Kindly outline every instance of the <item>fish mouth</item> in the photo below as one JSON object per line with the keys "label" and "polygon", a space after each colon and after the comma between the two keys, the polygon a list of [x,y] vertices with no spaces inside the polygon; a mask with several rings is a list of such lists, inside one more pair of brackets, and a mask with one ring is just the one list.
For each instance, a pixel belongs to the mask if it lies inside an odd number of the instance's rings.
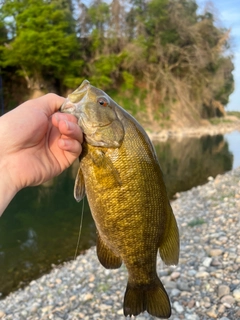
{"label": "fish mouth", "polygon": [[62,104],[60,108],[60,112],[72,114],[74,114],[76,110],[76,105],[70,102],[69,99],[66,99],[64,103]]}
{"label": "fish mouth", "polygon": [[77,108],[78,109],[78,112],[81,112],[80,108],[76,105],[78,104],[83,100],[86,95],[87,92],[90,87],[91,86],[89,81],[88,80],[84,80],[82,83],[75,91],[68,95],[68,97],[65,102],[64,102],[60,108],[60,111],[66,113],[68,113],[76,115]]}

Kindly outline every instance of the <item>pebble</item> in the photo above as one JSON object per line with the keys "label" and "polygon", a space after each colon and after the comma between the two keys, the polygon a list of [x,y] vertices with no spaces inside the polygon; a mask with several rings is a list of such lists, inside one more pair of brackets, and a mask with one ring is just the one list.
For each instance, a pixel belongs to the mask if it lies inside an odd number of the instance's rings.
{"label": "pebble", "polygon": [[173,289],[177,288],[177,283],[172,281],[167,281],[169,282],[164,283],[166,289]]}
{"label": "pebble", "polygon": [[221,302],[227,307],[228,307],[235,303],[235,301],[234,297],[230,295],[225,295],[227,296],[223,296],[221,299]]}
{"label": "pebble", "polygon": [[195,300],[191,300],[188,302],[188,306],[187,304],[188,309],[192,309],[193,308],[195,304]]}
{"label": "pebble", "polygon": [[188,320],[200,320],[199,316],[196,314],[185,314],[185,319]]}
{"label": "pebble", "polygon": [[180,295],[181,291],[177,289],[172,289],[171,291],[171,295],[172,297],[176,297]]}
{"label": "pebble", "polygon": [[218,314],[223,314],[224,313],[226,308],[225,307],[222,303],[218,308]]}
{"label": "pebble", "polygon": [[238,307],[238,311],[237,309],[235,316],[236,316],[236,319],[240,319],[240,309]]}
{"label": "pebble", "polygon": [[221,297],[229,294],[230,292],[230,288],[226,285],[220,285],[218,288],[218,297],[221,298]]}
{"label": "pebble", "polygon": [[188,283],[183,281],[178,281],[177,284],[177,288],[182,291],[191,291],[191,288],[190,288]]}
{"label": "pebble", "polygon": [[213,258],[211,264],[211,266],[215,266],[214,267],[222,265],[221,264],[221,260],[220,262],[219,258]]}
{"label": "pebble", "polygon": [[207,315],[210,317],[215,319],[215,317],[216,319],[218,315],[216,311],[216,307],[214,304],[214,307],[213,305],[209,311],[207,311]]}
{"label": "pebble", "polygon": [[201,271],[196,273],[196,278],[205,278],[209,277],[209,273],[204,271]]}
{"label": "pebble", "polygon": [[203,264],[202,262],[203,266],[208,267],[210,266],[212,262],[212,258],[208,257],[206,257],[203,262]]}
{"label": "pebble", "polygon": [[223,250],[219,249],[212,249],[213,250],[210,250],[209,254],[212,258],[213,257],[219,256],[223,254]]}
{"label": "pebble", "polygon": [[235,299],[235,300],[240,302],[240,289],[235,289],[233,292],[233,296]]}
{"label": "pebble", "polygon": [[176,301],[173,303],[173,307],[178,313],[182,313],[184,310],[183,306],[178,303],[180,302]]}
{"label": "pebble", "polygon": [[191,277],[194,277],[196,275],[197,271],[195,270],[188,270],[187,274]]}
{"label": "pebble", "polygon": [[[181,247],[179,264],[176,268],[164,266],[159,257],[157,263],[157,271],[169,295],[172,307],[172,315],[169,320],[235,320],[240,319],[240,275],[239,271],[240,255],[240,221],[239,217],[240,205],[240,167],[223,175],[219,175],[215,179],[211,178],[207,184],[179,194],[171,204],[177,220],[181,237]],[[92,247],[73,261],[54,267],[52,271],[33,281],[23,289],[13,292],[8,296],[0,301],[0,320],[15,320],[61,320],[76,320],[80,319],[89,320],[125,320],[122,307],[125,289],[127,284],[127,271],[124,265],[118,270],[107,270],[102,267],[96,256],[96,248]],[[136,317],[136,320],[155,319],[146,312]],[[205,221],[199,225],[197,221]],[[189,223],[196,220],[196,224]]]}
{"label": "pebble", "polygon": [[171,279],[174,280],[180,277],[180,272],[173,272],[171,275]]}

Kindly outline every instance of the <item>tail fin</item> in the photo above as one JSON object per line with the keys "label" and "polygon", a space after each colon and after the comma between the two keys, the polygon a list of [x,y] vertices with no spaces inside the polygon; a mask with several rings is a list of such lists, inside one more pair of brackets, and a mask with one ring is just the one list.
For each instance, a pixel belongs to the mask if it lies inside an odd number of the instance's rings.
{"label": "tail fin", "polygon": [[150,315],[155,316],[159,318],[169,318],[171,315],[171,308],[169,299],[167,294],[159,278],[157,278],[153,283],[149,285],[135,286],[128,283],[125,294],[124,299],[124,316],[136,316],[142,312],[147,311]]}

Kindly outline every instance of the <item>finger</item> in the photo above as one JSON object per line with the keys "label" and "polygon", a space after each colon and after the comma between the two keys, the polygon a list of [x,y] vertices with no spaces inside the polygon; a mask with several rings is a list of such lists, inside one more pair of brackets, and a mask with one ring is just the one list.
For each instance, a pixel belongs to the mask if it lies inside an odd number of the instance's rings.
{"label": "finger", "polygon": [[76,123],[78,122],[77,118],[74,116],[70,114],[57,112],[53,114],[52,118],[52,122],[54,126],[58,127],[58,126],[60,120],[65,120],[70,121]]}
{"label": "finger", "polygon": [[73,158],[77,158],[80,154],[82,150],[82,146],[80,142],[79,144],[79,141],[71,139],[62,139],[62,138],[58,140],[58,144],[59,148],[70,153],[75,157]]}
{"label": "finger", "polygon": [[63,136],[65,138],[70,138],[76,140],[78,140],[81,144],[83,141],[83,136],[82,132],[80,128],[77,124],[70,121],[62,120],[60,120],[58,124],[58,127],[60,132]]}
{"label": "finger", "polygon": [[41,97],[31,100],[27,101],[26,103],[39,109],[43,110],[48,117],[52,115],[54,112],[58,111],[65,100],[66,99],[62,97],[52,93],[50,93]]}

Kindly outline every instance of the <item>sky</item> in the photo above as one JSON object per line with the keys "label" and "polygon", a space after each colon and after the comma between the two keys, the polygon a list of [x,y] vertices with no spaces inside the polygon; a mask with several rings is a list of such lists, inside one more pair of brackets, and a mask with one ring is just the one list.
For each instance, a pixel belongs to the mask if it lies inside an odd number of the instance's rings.
{"label": "sky", "polygon": [[219,19],[221,23],[221,26],[231,29],[231,37],[232,49],[234,56],[234,63],[235,69],[233,72],[235,83],[235,91],[231,94],[229,103],[226,109],[228,111],[240,111],[240,0],[213,0],[209,1],[203,0],[196,0],[196,1],[200,8],[204,8],[206,4],[212,3],[215,9],[216,15]]}

